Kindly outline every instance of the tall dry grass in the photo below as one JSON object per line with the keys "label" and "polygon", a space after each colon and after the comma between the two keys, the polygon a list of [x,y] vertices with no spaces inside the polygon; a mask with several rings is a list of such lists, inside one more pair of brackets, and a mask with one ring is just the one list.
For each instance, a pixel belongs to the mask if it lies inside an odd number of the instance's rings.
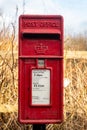
{"label": "tall dry grass", "polygon": [[[14,54],[15,49],[17,52],[17,41],[15,39],[15,32],[13,31],[12,35],[10,36],[4,36],[3,38],[3,35],[0,39],[0,104],[12,104],[17,103],[17,84],[18,80],[17,75],[17,63],[18,65],[17,61],[18,62],[17,58],[18,59],[16,55],[16,59]],[[14,27],[12,28],[14,29]]]}

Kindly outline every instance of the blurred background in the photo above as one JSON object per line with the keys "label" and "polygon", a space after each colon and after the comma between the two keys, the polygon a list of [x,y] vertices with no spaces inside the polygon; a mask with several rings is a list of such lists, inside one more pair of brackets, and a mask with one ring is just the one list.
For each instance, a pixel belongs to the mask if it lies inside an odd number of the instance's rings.
{"label": "blurred background", "polygon": [[19,15],[24,14],[29,14],[56,15],[62,15],[64,18],[64,80],[65,78],[64,87],[64,122],[60,124],[51,124],[47,125],[47,130],[87,130],[87,19],[86,15],[87,11],[87,2],[86,0],[82,1],[76,0],[68,0],[64,1],[58,0],[36,0],[38,1],[32,0],[0,0],[0,130],[32,130],[32,125],[24,125],[19,123],[18,120],[18,21]]}

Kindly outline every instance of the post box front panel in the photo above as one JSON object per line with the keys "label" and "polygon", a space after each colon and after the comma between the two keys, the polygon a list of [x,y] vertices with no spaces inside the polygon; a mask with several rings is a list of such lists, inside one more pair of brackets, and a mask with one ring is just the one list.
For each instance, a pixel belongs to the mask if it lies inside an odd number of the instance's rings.
{"label": "post box front panel", "polygon": [[[21,122],[31,123],[40,122],[41,124],[41,121],[47,123],[54,123],[61,122],[63,118],[63,104],[62,99],[63,94],[62,90],[63,85],[62,76],[62,61],[58,59],[50,59],[46,60],[46,65],[48,66],[44,69],[38,68],[36,66],[36,60],[34,59],[24,59],[20,61],[20,65],[22,70],[20,72],[20,81],[21,79],[20,86],[20,110],[19,108],[20,114],[20,118]],[[32,70],[32,65],[35,68],[33,69]]]}
{"label": "post box front panel", "polygon": [[20,122],[25,123],[58,123],[62,121],[63,119],[63,25],[63,21],[61,16],[32,16],[22,16],[20,17],[19,36],[19,118]]}

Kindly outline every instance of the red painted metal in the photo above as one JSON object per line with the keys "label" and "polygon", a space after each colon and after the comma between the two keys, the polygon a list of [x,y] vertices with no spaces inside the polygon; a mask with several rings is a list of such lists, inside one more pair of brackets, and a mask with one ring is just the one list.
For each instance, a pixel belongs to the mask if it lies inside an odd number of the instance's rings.
{"label": "red painted metal", "polygon": [[[30,123],[34,124],[39,123],[39,124],[48,123],[59,123],[63,121],[63,17],[59,15],[53,15],[55,16],[47,15],[49,16],[43,15],[44,16],[38,15],[21,15],[19,19],[19,92],[19,102],[18,100],[19,108],[19,121],[22,123]],[[33,91],[33,87],[34,81],[37,77],[33,78],[34,74],[38,74],[36,73],[43,73],[42,78],[44,79],[43,84],[45,80],[46,81],[48,82],[49,92],[49,96],[47,95],[50,99],[41,99],[44,103],[41,103],[40,99],[32,99]],[[36,91],[37,95],[41,93],[43,98],[45,93],[44,89],[45,90],[43,86],[46,86],[46,82],[45,85],[42,85],[43,89],[41,88],[39,93],[38,94],[37,89],[39,92],[39,88],[36,89]],[[38,64],[38,60],[40,60],[44,63],[40,67]],[[36,98],[40,98],[38,95]],[[36,103],[33,102],[37,101],[36,102]],[[37,80],[40,82],[38,79]],[[38,82],[37,85],[39,84]],[[41,91],[43,90],[44,92]],[[47,100],[46,102],[44,101]]]}

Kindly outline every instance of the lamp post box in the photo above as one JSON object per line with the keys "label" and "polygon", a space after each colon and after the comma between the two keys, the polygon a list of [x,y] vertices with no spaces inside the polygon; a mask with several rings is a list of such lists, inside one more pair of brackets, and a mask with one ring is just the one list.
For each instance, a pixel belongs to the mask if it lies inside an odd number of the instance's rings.
{"label": "lamp post box", "polygon": [[37,124],[57,123],[62,122],[63,118],[63,20],[62,16],[56,15],[52,16],[48,15],[49,16],[33,15],[21,15],[19,19],[19,102],[19,118],[20,122],[25,123],[30,123],[34,124],[39,123]]}

